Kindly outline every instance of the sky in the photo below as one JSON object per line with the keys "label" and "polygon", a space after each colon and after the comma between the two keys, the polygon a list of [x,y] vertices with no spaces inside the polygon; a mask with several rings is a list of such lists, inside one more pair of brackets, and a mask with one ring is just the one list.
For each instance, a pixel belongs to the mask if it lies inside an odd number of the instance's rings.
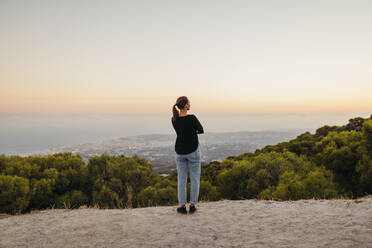
{"label": "sky", "polygon": [[268,1],[229,0],[149,1],[71,1],[35,1],[0,0],[0,113],[138,114],[151,113],[169,113],[178,96],[187,95],[191,102],[191,111],[199,113],[257,113],[372,112],[372,1],[317,0],[309,1],[296,0]]}

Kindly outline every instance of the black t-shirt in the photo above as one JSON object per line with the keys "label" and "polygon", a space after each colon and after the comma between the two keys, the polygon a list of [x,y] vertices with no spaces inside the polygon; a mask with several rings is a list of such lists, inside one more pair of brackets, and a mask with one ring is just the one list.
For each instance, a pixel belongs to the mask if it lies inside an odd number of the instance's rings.
{"label": "black t-shirt", "polygon": [[177,137],[175,145],[175,150],[177,154],[187,154],[193,152],[197,149],[199,143],[197,134],[200,134],[204,133],[203,128],[196,116],[192,114],[187,115],[178,117],[174,122],[171,118],[172,124],[177,134]]}

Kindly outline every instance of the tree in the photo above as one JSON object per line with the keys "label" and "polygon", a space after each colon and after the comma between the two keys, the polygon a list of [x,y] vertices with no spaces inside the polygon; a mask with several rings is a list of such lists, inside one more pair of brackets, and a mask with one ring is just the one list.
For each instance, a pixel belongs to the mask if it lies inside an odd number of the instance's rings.
{"label": "tree", "polygon": [[30,193],[29,180],[18,176],[4,175],[0,174],[0,212],[4,212],[13,214],[14,213],[19,212],[27,208],[29,204]]}

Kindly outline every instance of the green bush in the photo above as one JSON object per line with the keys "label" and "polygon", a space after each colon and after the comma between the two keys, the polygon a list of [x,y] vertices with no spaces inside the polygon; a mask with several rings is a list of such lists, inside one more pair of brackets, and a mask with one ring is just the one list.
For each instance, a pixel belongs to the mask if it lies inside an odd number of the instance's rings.
{"label": "green bush", "polygon": [[67,192],[58,198],[57,205],[57,207],[62,208],[77,208],[80,206],[89,204],[88,203],[88,197],[81,191],[77,190],[73,190],[68,192]]}
{"label": "green bush", "polygon": [[29,204],[30,193],[29,180],[18,176],[4,175],[0,174],[0,212],[13,213],[19,212],[27,208]]}

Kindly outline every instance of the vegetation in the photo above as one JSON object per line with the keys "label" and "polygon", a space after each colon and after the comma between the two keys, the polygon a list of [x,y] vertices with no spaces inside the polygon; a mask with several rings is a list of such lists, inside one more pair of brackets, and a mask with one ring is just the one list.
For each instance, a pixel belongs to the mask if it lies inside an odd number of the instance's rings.
{"label": "vegetation", "polygon": [[[343,126],[325,126],[320,128],[313,134],[306,132],[290,141],[267,146],[254,152],[229,157],[222,162],[215,161],[202,165],[199,200],[240,199],[248,199],[252,198],[282,200],[291,200],[315,198],[358,197],[372,193],[372,116],[366,119],[360,118],[350,119],[348,124]],[[123,155],[111,156],[104,154],[90,158],[87,165],[80,156],[69,153],[57,153],[49,156],[31,156],[25,157],[0,155],[0,212],[13,213],[25,212],[35,209],[45,209],[53,206],[74,208],[84,205],[92,206],[97,205],[102,208],[141,207],[159,205],[172,205],[177,203],[177,171],[164,178],[153,172],[152,164],[145,159],[137,156],[127,157]]]}

